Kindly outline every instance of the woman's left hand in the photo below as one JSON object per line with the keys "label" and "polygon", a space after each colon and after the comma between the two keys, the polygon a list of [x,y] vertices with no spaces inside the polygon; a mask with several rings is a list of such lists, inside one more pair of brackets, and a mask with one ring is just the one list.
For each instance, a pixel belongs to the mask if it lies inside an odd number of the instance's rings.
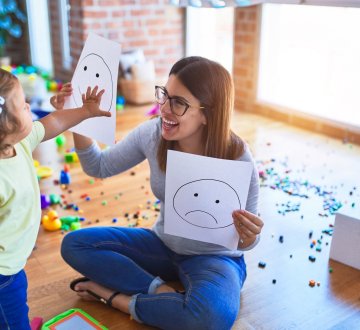
{"label": "woman's left hand", "polygon": [[232,213],[232,215],[235,227],[239,235],[242,242],[249,242],[250,244],[255,241],[256,235],[260,234],[261,231],[264,224],[260,217],[245,210],[237,210]]}

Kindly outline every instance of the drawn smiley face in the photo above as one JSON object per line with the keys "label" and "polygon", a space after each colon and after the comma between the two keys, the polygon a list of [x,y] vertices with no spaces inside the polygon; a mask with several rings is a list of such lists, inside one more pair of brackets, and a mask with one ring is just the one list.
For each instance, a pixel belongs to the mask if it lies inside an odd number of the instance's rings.
{"label": "drawn smiley face", "polygon": [[98,91],[105,89],[105,93],[103,94],[100,107],[106,111],[110,111],[111,109],[113,97],[113,81],[111,72],[108,66],[102,57],[94,53],[90,53],[81,60],[75,73],[73,79],[72,83],[74,92],[73,93],[73,98],[75,103],[77,107],[81,107],[83,102],[82,101],[82,94],[85,94],[88,86],[92,88],[98,85]]}
{"label": "drawn smiley face", "polygon": [[224,228],[234,224],[230,213],[236,209],[241,209],[241,205],[239,197],[236,191],[227,183],[219,180],[211,179],[200,179],[182,185],[176,192],[173,198],[173,206],[176,213],[186,222],[197,227],[212,229]]}

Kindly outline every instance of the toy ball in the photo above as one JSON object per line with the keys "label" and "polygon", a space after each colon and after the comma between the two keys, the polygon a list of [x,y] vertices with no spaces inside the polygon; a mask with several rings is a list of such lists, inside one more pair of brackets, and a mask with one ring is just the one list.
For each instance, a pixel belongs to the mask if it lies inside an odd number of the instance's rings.
{"label": "toy ball", "polygon": [[62,134],[60,134],[60,135],[56,137],[55,141],[58,147],[61,147],[65,145],[66,141],[66,139],[64,135]]}
{"label": "toy ball", "polygon": [[50,77],[48,72],[42,72],[41,75],[41,77],[45,79],[46,80],[48,80]]}
{"label": "toy ball", "polygon": [[36,73],[36,68],[32,66],[27,66],[25,70],[26,73],[29,74]]}
{"label": "toy ball", "polygon": [[16,66],[15,72],[16,74],[20,74],[24,73],[24,68],[22,66],[18,66],[17,68]]}
{"label": "toy ball", "polygon": [[55,92],[53,91],[57,91],[58,87],[56,82],[55,81],[51,81],[49,85],[49,90]]}
{"label": "toy ball", "polygon": [[12,70],[11,66],[7,65],[1,65],[1,69],[6,70],[6,71],[11,72]]}
{"label": "toy ball", "polygon": [[120,105],[124,105],[125,103],[125,98],[122,96],[117,96],[117,98],[116,103]]}
{"label": "toy ball", "polygon": [[63,86],[62,82],[57,81],[57,91],[60,91],[61,90]]}

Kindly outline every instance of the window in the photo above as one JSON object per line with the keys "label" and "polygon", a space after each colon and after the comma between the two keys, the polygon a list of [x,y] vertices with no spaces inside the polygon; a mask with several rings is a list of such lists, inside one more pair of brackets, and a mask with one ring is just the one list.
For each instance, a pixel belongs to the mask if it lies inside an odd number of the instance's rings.
{"label": "window", "polygon": [[234,9],[230,7],[218,9],[210,8],[199,8],[187,7],[186,30],[186,55],[191,56],[195,55],[202,56],[221,63],[230,73],[232,72],[233,56],[233,37],[234,15]]}
{"label": "window", "polygon": [[69,25],[69,19],[70,7],[69,0],[59,0],[60,23],[61,31],[61,40],[62,58],[62,62],[63,68],[67,70],[71,69],[71,64],[72,60],[70,52],[70,48],[69,35],[70,30]]}
{"label": "window", "polygon": [[39,0],[35,1],[26,1],[28,18],[29,34],[30,45],[31,59],[32,65],[47,71],[51,74],[53,73],[52,56],[50,38],[49,18],[48,9],[48,4],[47,0]]}
{"label": "window", "polygon": [[293,109],[306,113],[335,121],[360,127],[360,95],[359,91],[360,81],[360,40],[357,35],[360,28],[360,9],[355,8],[328,7],[267,4],[263,6],[261,34],[259,79],[257,96],[259,100]]}

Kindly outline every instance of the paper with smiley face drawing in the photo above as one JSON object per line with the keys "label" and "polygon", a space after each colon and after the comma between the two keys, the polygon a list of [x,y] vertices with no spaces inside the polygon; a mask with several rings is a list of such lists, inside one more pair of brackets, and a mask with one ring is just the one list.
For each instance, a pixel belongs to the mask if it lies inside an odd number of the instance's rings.
{"label": "paper with smiley face drawing", "polygon": [[111,111],[112,117],[99,117],[87,119],[70,130],[74,132],[94,139],[105,144],[110,145],[115,144],[116,110],[117,83],[119,62],[121,53],[121,48],[119,44],[94,34],[89,34],[83,49],[72,79],[73,95],[66,100],[65,109],[73,108],[82,106],[82,94],[86,93],[87,86],[93,88],[98,85],[99,91],[104,88],[105,92],[100,103],[100,108],[105,111]]}
{"label": "paper with smiley face drawing", "polygon": [[190,239],[217,244],[232,250],[237,248],[239,237],[233,224],[232,211],[245,208],[253,167],[251,162],[225,160],[201,156],[169,150],[167,157],[165,204],[165,233]]}

